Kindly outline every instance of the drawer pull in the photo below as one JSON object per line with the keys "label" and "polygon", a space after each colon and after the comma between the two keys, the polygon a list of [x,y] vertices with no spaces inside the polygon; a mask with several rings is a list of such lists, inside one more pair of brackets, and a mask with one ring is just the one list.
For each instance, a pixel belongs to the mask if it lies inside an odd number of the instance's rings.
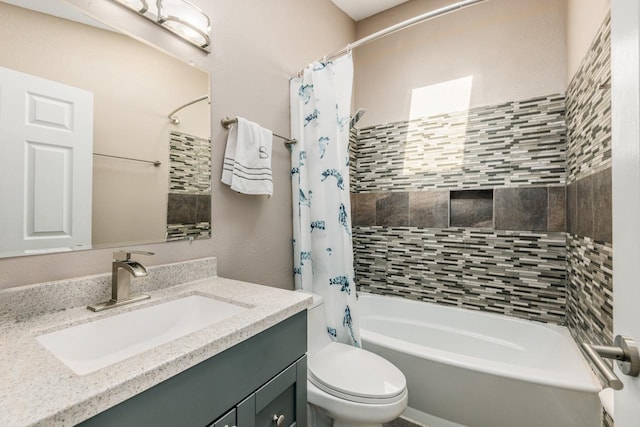
{"label": "drawer pull", "polygon": [[275,424],[278,427],[282,427],[284,423],[285,419],[285,416],[283,415],[277,416],[279,415],[274,415],[272,419],[272,420]]}

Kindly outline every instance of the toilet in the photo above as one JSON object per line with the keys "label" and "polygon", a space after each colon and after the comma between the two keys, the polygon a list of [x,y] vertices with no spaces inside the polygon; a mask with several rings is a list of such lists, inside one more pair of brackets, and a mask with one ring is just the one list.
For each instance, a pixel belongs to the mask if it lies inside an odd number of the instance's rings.
{"label": "toilet", "polygon": [[323,302],[321,297],[314,294],[313,306],[308,310],[308,372],[307,379],[309,427],[331,426],[336,427],[365,426],[369,427],[379,426],[398,417],[407,406],[408,396],[405,377],[400,370],[384,358],[363,349],[331,341],[327,333]]}

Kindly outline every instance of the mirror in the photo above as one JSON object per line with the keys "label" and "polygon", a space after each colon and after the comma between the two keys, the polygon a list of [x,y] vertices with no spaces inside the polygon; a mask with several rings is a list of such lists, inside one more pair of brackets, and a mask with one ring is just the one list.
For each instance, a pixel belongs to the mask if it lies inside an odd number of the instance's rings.
{"label": "mirror", "polygon": [[[118,246],[210,237],[211,175],[211,134],[208,73],[89,18],[63,0],[0,0],[0,181],[0,257]],[[178,124],[167,117],[177,109]]]}

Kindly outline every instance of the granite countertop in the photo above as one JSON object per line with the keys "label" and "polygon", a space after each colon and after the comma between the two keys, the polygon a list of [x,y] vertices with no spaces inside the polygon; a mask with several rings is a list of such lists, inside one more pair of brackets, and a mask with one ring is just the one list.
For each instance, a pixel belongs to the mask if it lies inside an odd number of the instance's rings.
{"label": "granite countertop", "polygon": [[[216,277],[210,277],[152,291],[150,300],[98,313],[91,312],[83,306],[33,315],[3,315],[0,319],[0,426],[67,426],[79,423],[261,332],[308,307],[312,298],[306,294]],[[77,375],[35,340],[38,335],[109,316],[193,294],[207,296],[249,307],[249,310],[183,337],[102,369],[86,375]]]}

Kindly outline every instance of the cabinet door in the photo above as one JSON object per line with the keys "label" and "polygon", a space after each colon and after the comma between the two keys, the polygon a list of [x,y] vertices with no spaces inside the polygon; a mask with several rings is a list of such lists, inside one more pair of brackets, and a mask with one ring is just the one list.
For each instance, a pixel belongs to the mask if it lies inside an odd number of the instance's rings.
{"label": "cabinet door", "polygon": [[225,415],[221,417],[207,427],[237,427],[236,418],[236,410],[235,408]]}
{"label": "cabinet door", "polygon": [[271,380],[243,402],[237,406],[237,417],[238,425],[242,427],[288,427],[292,426],[301,427],[306,427],[306,356],[295,363]]}

